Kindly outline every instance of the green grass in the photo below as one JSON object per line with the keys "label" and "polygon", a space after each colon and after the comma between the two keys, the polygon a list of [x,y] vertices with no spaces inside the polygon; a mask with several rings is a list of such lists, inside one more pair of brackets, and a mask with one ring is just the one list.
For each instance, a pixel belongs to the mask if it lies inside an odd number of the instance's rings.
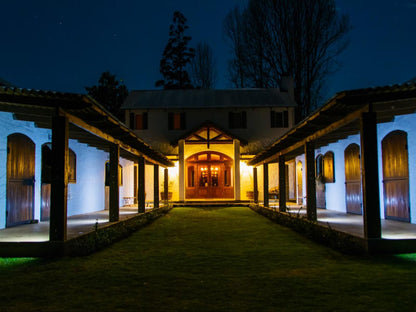
{"label": "green grass", "polygon": [[0,311],[414,311],[416,288],[416,255],[358,257],[346,256],[317,244],[286,228],[280,226],[246,208],[175,208],[165,216],[126,239],[106,249],[86,257],[47,260],[41,259],[0,259]]}

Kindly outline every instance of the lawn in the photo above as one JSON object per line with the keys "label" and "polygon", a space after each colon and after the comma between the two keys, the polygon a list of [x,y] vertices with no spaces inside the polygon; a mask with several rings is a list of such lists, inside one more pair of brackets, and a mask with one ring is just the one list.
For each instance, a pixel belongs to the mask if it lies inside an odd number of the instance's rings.
{"label": "lawn", "polygon": [[232,208],[176,208],[163,217],[124,240],[90,256],[74,258],[46,259],[0,259],[1,290],[0,295],[0,311],[265,311],[416,311],[416,261],[413,255],[358,257],[344,255],[313,242],[286,228],[280,226],[246,208],[236,207]]}

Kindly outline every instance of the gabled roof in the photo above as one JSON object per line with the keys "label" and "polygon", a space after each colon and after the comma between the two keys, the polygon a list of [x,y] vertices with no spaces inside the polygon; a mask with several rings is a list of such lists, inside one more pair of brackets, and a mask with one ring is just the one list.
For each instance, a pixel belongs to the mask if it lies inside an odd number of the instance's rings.
{"label": "gabled roof", "polygon": [[295,155],[302,152],[304,142],[311,141],[315,141],[317,146],[323,146],[347,137],[353,134],[358,134],[360,130],[360,125],[359,118],[361,113],[367,111],[373,111],[377,113],[377,122],[387,122],[392,120],[397,115],[407,114],[416,112],[416,83],[407,83],[405,84],[372,88],[358,89],[339,92],[324,104],[323,106],[286,133],[265,150],[257,154],[254,158],[249,161],[248,165],[257,165],[262,163],[269,162],[276,159],[280,153],[284,154],[289,153]]}
{"label": "gabled roof", "polygon": [[296,106],[295,101],[291,98],[287,92],[283,92],[278,89],[256,89],[232,89],[226,90],[204,89],[168,90],[146,90],[132,91],[122,105],[121,109],[149,109],[153,108],[166,109],[197,108],[226,108],[249,107],[273,107],[277,106],[286,107],[292,107]]}
{"label": "gabled roof", "polygon": [[247,144],[245,140],[236,137],[220,127],[214,123],[210,121],[205,121],[205,122],[185,134],[171,143],[172,146],[177,146],[179,140],[184,140],[188,144],[207,144],[209,147],[209,144],[223,144],[232,143],[234,139],[238,139],[243,146]]}
{"label": "gabled roof", "polygon": [[[16,88],[0,87],[0,111],[12,112],[18,120],[33,121],[37,127],[51,129],[52,125],[52,119],[57,109],[61,109],[72,116],[80,122],[70,125],[70,138],[108,151],[110,144],[102,137],[98,137],[91,133],[90,129],[85,129],[85,127],[93,127],[105,137],[111,137],[122,143],[121,147],[127,150],[131,148],[135,150],[148,160],[166,166],[173,166],[173,163],[160,153],[154,150],[147,144],[96,101],[88,95],[23,89]],[[79,124],[83,124],[80,128]]]}

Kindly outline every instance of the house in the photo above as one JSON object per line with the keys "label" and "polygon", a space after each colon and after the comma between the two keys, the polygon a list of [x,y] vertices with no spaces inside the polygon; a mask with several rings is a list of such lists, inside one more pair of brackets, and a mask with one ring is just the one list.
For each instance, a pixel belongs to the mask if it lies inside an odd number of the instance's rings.
{"label": "house", "polygon": [[[248,163],[257,172],[260,185],[259,200],[264,207],[270,207],[268,196],[263,196],[268,189],[270,183],[278,183],[280,191],[279,212],[287,211],[287,200],[285,190],[288,183],[294,185],[297,204],[306,206],[307,219],[314,221],[319,220],[318,212],[325,209],[342,213],[361,216],[362,235],[368,250],[386,250],[407,251],[416,249],[416,227],[410,225],[416,224],[416,194],[413,187],[416,183],[416,83],[408,83],[400,85],[362,89],[339,92],[319,109],[284,135],[263,151],[254,156]],[[384,225],[396,222],[394,227],[406,229],[401,235],[389,236],[384,232]],[[278,171],[278,178],[269,176],[271,170]],[[290,160],[297,165],[290,168],[284,165]],[[392,242],[398,244],[393,247]]]}
{"label": "house", "polygon": [[251,157],[265,148],[294,126],[294,110],[296,106],[293,95],[293,79],[284,78],[280,89],[192,90],[148,90],[131,92],[122,106],[128,125],[134,133],[153,148],[166,156],[175,163],[175,168],[169,169],[173,200],[179,201],[222,200],[233,201],[248,200],[252,195],[252,175],[246,164]]}

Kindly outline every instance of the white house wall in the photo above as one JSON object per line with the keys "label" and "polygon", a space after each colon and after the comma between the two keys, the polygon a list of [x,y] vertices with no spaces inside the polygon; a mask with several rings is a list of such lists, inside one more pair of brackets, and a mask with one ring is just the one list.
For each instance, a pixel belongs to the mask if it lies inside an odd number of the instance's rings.
{"label": "white house wall", "polygon": [[353,135],[345,139],[320,148],[315,150],[315,158],[320,154],[324,155],[326,152],[331,151],[334,153],[334,161],[335,183],[325,183],[326,208],[328,209],[342,212],[346,212],[346,204],[345,181],[344,151],[347,146],[353,143],[360,145],[360,135]]}
{"label": "white house wall", "polygon": [[[297,168],[297,163],[300,161],[302,164],[302,189],[303,205],[306,205],[307,198],[306,197],[306,177],[305,172],[306,174],[305,167],[305,155],[303,154],[298,156],[295,159],[295,168]],[[296,190],[296,194],[298,194],[298,181],[296,181]],[[297,180],[297,173],[296,175],[295,174]]]}
{"label": "white house wall", "polygon": [[123,169],[123,183],[119,188],[119,206],[121,207],[126,204],[133,204],[134,202],[134,162],[120,157],[119,162]]}
{"label": "white house wall", "polygon": [[34,210],[34,219],[40,219],[40,200],[41,178],[41,148],[42,144],[51,141],[51,130],[36,128],[32,122],[19,121],[13,119],[13,113],[0,112],[0,189],[0,228],[5,228],[6,224],[6,199],[7,171],[7,138],[10,134],[17,133],[23,134],[30,138],[35,144],[35,175],[34,198],[35,209]]}
{"label": "white house wall", "polygon": [[76,155],[76,183],[68,183],[67,215],[69,216],[97,211],[104,209],[105,193],[105,187],[104,183],[105,179],[105,164],[108,158],[108,153],[89,146],[85,144],[82,144],[75,140],[69,140],[68,146]]}
{"label": "white house wall", "polygon": [[408,115],[396,116],[392,122],[378,124],[377,130],[378,132],[378,141],[379,175],[380,195],[381,217],[384,218],[384,199],[383,184],[382,182],[383,178],[382,157],[381,142],[386,135],[395,130],[401,130],[406,132],[408,141],[408,154],[409,176],[409,186],[410,222],[416,224],[416,194],[415,190],[416,184],[416,114],[410,114]]}

